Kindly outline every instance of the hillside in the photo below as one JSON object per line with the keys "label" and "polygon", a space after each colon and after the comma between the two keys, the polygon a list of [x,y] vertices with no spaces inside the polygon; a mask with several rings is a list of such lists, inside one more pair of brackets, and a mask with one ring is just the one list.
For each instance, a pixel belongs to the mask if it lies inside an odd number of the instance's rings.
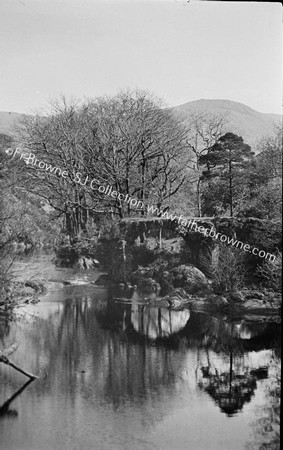
{"label": "hillside", "polygon": [[15,136],[16,135],[16,131],[15,129],[21,117],[25,116],[24,115],[19,113],[13,112],[0,111],[0,133],[3,133],[11,136]]}
{"label": "hillside", "polygon": [[[184,117],[184,121],[188,123],[192,112],[203,111],[213,114],[225,115],[229,121],[227,127],[227,131],[231,131],[242,136],[248,144],[254,147],[259,139],[265,136],[273,135],[274,129],[274,124],[279,123],[281,118],[278,114],[261,113],[243,104],[228,100],[214,100],[200,99],[200,100],[189,102],[172,108],[173,112],[180,113]],[[23,114],[12,112],[0,112],[0,133],[4,133],[10,135],[15,135],[15,127],[20,118]]]}
{"label": "hillside", "polygon": [[189,122],[189,118],[192,112],[201,111],[207,112],[213,114],[225,115],[229,122],[227,125],[227,131],[231,131],[242,136],[246,143],[254,147],[259,139],[265,136],[273,135],[274,129],[274,124],[279,123],[282,117],[278,114],[261,113],[241,103],[228,100],[216,100],[200,99],[200,100],[189,102],[172,108],[176,113],[180,113],[184,118],[184,122]]}

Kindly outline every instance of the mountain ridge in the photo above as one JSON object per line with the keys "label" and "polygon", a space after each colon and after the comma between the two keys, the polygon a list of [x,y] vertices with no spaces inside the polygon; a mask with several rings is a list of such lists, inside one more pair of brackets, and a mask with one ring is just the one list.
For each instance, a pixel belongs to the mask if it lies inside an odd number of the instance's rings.
{"label": "mountain ridge", "polygon": [[230,109],[242,108],[240,109],[247,111],[252,111],[253,113],[275,116],[275,117],[279,116],[280,118],[280,114],[263,112],[258,111],[255,109],[243,103],[232,100],[226,99],[206,99],[202,98],[200,99],[191,101],[180,104],[181,105],[177,105],[174,107],[182,107],[188,104],[192,105],[195,104],[205,103],[218,104],[220,108],[222,103],[224,109],[228,109],[228,106],[232,107],[233,106],[234,107]]}
{"label": "mountain ridge", "polygon": [[[273,135],[275,130],[275,125],[282,122],[282,115],[271,113],[263,113],[255,110],[247,105],[242,103],[224,99],[199,99],[168,108],[175,113],[182,116],[185,124],[189,124],[191,114],[200,111],[214,115],[226,115],[228,122],[225,130],[233,132],[243,137],[244,141],[256,149],[257,142],[262,138],[268,136]],[[9,111],[0,111],[0,132],[16,138],[16,126],[21,118],[27,114]]]}
{"label": "mountain ridge", "polygon": [[201,99],[189,102],[170,108],[176,113],[182,116],[185,124],[189,124],[191,113],[203,112],[215,115],[227,115],[227,120],[226,131],[230,131],[243,137],[244,141],[256,150],[257,143],[260,139],[274,134],[276,125],[282,122],[282,115],[271,113],[264,113],[257,111],[250,107],[242,103],[223,99]]}

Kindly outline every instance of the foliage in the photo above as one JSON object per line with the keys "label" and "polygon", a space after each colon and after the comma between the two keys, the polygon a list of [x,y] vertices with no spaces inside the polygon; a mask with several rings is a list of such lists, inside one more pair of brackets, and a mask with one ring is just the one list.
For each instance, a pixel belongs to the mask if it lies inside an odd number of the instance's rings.
{"label": "foliage", "polygon": [[40,201],[31,194],[24,192],[18,183],[21,172],[19,165],[12,160],[8,160],[4,152],[6,148],[15,146],[11,137],[4,135],[0,135],[0,188],[1,192],[0,203],[0,296],[5,305],[10,305],[14,304],[14,297],[19,295],[20,288],[13,288],[11,271],[12,271],[14,261],[20,252],[29,250],[36,246],[49,245],[53,245],[55,238],[55,233],[59,231],[57,224],[50,221],[50,216]]}
{"label": "foliage", "polygon": [[282,179],[273,179],[261,185],[257,185],[257,190],[248,201],[241,205],[237,214],[238,216],[247,217],[254,217],[262,219],[275,220],[280,220],[282,216]]}
{"label": "foliage", "polygon": [[257,269],[256,274],[261,280],[263,285],[276,291],[282,291],[282,253],[278,252],[276,256],[276,260],[273,262],[266,260],[264,260],[262,264],[258,265]]}
{"label": "foliage", "polygon": [[141,246],[133,246],[131,250],[131,257],[133,261],[133,269],[136,270],[140,264],[142,266],[147,266],[151,264],[154,260],[156,256],[154,251],[148,248],[144,245],[139,245]]}
{"label": "foliage", "polygon": [[275,130],[275,135],[262,139],[259,143],[257,149],[259,153],[250,165],[246,178],[247,182],[242,196],[242,200],[237,209],[237,215],[246,217],[250,216],[272,220],[281,220],[282,212],[282,130],[279,128]]}
{"label": "foliage", "polygon": [[264,385],[264,393],[265,401],[258,409],[257,414],[253,423],[254,431],[254,436],[252,441],[247,447],[252,450],[265,449],[276,450],[280,448],[281,398],[281,356],[276,355],[276,350],[272,353],[270,362],[271,364],[272,376],[269,376]]}
{"label": "foliage", "polygon": [[229,205],[229,193],[224,182],[218,179],[211,179],[208,183],[204,183],[202,197],[202,209],[206,216],[221,216],[225,215],[227,209],[227,205]]}
{"label": "foliage", "polygon": [[214,291],[218,293],[222,293],[236,291],[242,287],[243,287],[245,278],[244,257],[244,253],[238,249],[226,246],[219,246],[219,253],[218,262],[216,266],[213,271],[212,280],[212,287]]}
{"label": "foliage", "polygon": [[246,172],[254,155],[249,145],[245,144],[241,137],[229,132],[219,138],[217,142],[211,147],[206,154],[200,157],[200,164],[204,167],[202,178],[203,182],[205,182],[207,187],[206,191],[204,192],[204,202],[208,200],[205,197],[211,195],[211,189],[216,190],[220,187],[220,200],[224,212],[229,209],[230,216],[234,216],[234,209],[237,203],[237,200],[241,193],[246,182]]}

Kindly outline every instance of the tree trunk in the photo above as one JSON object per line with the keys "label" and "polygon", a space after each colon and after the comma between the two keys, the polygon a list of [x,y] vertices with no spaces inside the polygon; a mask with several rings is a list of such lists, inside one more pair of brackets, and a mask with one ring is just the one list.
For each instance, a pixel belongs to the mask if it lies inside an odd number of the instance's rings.
{"label": "tree trunk", "polygon": [[162,247],[162,227],[160,227],[159,230],[159,249],[163,248]]}
{"label": "tree trunk", "polygon": [[202,213],[201,196],[201,182],[200,177],[197,182],[197,211],[198,217],[202,217]]}
{"label": "tree trunk", "polygon": [[7,358],[6,356],[1,356],[0,354],[0,362],[1,362],[12,367],[19,372],[28,377],[31,379],[37,379],[38,377],[22,369],[14,363]]}
{"label": "tree trunk", "polygon": [[[146,163],[145,159],[143,159],[141,165],[141,182],[142,186],[141,193],[141,200],[144,204],[145,196],[145,173]],[[145,210],[143,209],[141,213],[142,216],[145,216]]]}
{"label": "tree trunk", "polygon": [[231,153],[231,149],[229,152],[229,193],[230,211],[230,217],[233,217],[233,194],[232,177],[232,168]]}

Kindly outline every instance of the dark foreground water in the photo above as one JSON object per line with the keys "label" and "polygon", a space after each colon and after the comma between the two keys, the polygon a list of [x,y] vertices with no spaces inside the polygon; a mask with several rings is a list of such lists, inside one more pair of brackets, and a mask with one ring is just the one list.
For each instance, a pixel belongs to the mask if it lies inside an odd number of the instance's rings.
{"label": "dark foreground water", "polygon": [[[103,289],[81,285],[75,288],[68,286],[53,292],[38,304],[20,310],[17,322],[5,326],[0,324],[0,349],[16,342],[20,345],[10,359],[32,373],[39,374],[40,379],[25,386],[26,378],[11,368],[0,364],[0,448],[25,450],[58,449],[139,450],[146,449],[191,450],[268,449],[278,449],[280,351],[279,347],[279,325],[269,323],[230,323],[186,310],[177,312],[143,306],[136,294],[128,303],[113,300]],[[12,398],[23,387],[22,392]]]}

